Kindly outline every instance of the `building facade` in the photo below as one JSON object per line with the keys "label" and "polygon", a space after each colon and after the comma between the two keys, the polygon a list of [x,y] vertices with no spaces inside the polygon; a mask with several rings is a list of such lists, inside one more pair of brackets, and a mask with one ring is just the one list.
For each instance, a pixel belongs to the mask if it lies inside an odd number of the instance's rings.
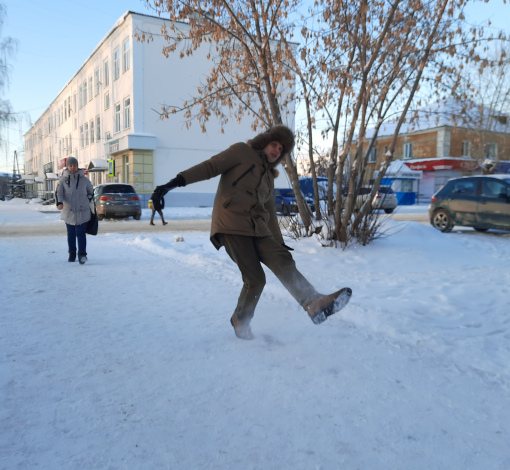
{"label": "building facade", "polygon": [[[164,25],[169,26],[169,20],[128,11],[118,21],[32,127],[25,135],[25,173],[39,177],[61,172],[69,155],[78,159],[80,168],[85,168],[94,186],[108,182],[120,182],[132,184],[145,205],[155,186],[166,183],[179,172],[209,158],[236,142],[245,141],[252,137],[251,123],[248,118],[239,123],[232,119],[221,132],[220,125],[212,119],[207,123],[207,132],[203,133],[198,123],[186,129],[182,114],[172,114],[166,119],[159,118],[163,105],[178,106],[195,94],[197,87],[213,66],[206,56],[213,50],[208,44],[194,52],[193,56],[180,58],[178,51],[166,58],[161,51],[167,45],[160,33]],[[167,205],[182,206],[211,206],[218,183],[218,177],[189,187],[176,189],[167,195]],[[151,42],[137,41],[136,35],[143,32],[154,36]],[[46,180],[44,190],[53,191],[53,181]],[[108,161],[113,161],[113,176],[109,177]],[[280,184],[289,185],[282,171]],[[179,28],[185,30],[189,25],[179,23]],[[294,123],[287,123],[292,129]],[[293,116],[292,112],[283,115]]]}
{"label": "building facade", "polygon": [[[454,115],[459,105],[451,100],[443,103],[439,103],[423,110],[415,122],[403,125],[398,136],[393,160],[403,162],[409,169],[424,172],[420,181],[407,181],[403,178],[396,180],[394,190],[399,191],[413,191],[418,193],[418,200],[427,200],[451,178],[481,173],[482,169],[480,163],[486,159],[496,161],[496,172],[510,172],[510,123],[502,116],[489,116],[485,124],[475,116],[468,120]],[[381,127],[374,147],[368,158],[367,176],[377,173],[392,142],[395,125],[387,124]],[[352,145],[351,154],[356,151],[356,145]],[[367,132],[367,139],[371,137],[371,133]]]}

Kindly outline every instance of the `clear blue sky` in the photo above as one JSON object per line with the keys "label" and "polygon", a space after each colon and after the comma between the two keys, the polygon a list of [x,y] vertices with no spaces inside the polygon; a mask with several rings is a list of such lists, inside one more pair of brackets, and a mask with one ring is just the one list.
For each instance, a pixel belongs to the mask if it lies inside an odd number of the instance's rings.
{"label": "clear blue sky", "polygon": [[[7,16],[3,30],[3,37],[10,36],[19,40],[19,48],[15,58],[11,60],[12,70],[10,86],[6,94],[16,112],[27,111],[33,123],[54,99],[59,91],[75,73],[106,34],[126,11],[130,10],[142,13],[151,13],[145,6],[145,2],[137,0],[0,0],[7,7]],[[492,26],[510,32],[510,5],[504,5],[502,0],[490,0],[489,3],[477,2],[468,8],[468,19],[478,24],[491,17]],[[12,125],[4,137],[8,137],[9,144],[0,148],[0,172],[12,172],[13,151],[17,150],[22,159],[23,142],[20,138],[20,124]],[[21,124],[22,134],[31,126],[26,118]]]}

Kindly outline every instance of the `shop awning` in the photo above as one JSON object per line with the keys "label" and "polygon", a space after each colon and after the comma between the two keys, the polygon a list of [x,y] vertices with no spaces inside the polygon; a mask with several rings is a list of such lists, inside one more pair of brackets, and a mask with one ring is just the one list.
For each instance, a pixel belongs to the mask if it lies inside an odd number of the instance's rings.
{"label": "shop awning", "polygon": [[478,162],[474,159],[462,157],[446,157],[442,158],[434,158],[414,159],[406,161],[405,164],[412,170],[430,171],[443,170],[452,170],[475,171],[479,169]]}
{"label": "shop awning", "polygon": [[88,172],[92,172],[107,171],[108,169],[108,163],[106,160],[100,159],[91,159],[91,160],[87,168]]}
{"label": "shop awning", "polygon": [[[410,169],[402,160],[397,159],[397,160],[391,162],[387,169],[385,173],[384,178],[396,179],[417,180],[423,177],[423,171],[414,170]],[[379,172],[377,169],[374,173],[374,177],[378,176]]]}
{"label": "shop awning", "polygon": [[18,183],[33,184],[35,176],[33,175],[21,175],[21,179],[17,180]]}
{"label": "shop awning", "polygon": [[34,179],[35,183],[39,183],[40,184],[45,183],[46,179],[45,177],[35,177]]}
{"label": "shop awning", "polygon": [[46,172],[46,181],[55,181],[59,179],[58,175],[55,173],[48,172],[47,174]]}

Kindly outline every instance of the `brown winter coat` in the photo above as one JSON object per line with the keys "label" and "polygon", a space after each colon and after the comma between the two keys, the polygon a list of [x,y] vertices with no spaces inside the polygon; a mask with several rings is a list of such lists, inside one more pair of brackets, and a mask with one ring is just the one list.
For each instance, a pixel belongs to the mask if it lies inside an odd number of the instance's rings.
{"label": "brown winter coat", "polygon": [[260,237],[272,236],[278,243],[283,244],[283,238],[278,223],[274,198],[274,179],[278,172],[267,161],[262,151],[254,149],[244,143],[238,143],[208,160],[180,173],[187,185],[212,178],[221,175],[215,199],[212,216],[211,241],[218,250],[222,246],[221,242],[216,235],[220,233]]}

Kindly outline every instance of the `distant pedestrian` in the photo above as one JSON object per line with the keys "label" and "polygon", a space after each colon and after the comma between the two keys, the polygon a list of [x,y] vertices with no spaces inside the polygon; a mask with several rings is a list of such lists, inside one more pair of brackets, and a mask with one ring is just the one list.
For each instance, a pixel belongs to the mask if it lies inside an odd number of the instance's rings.
{"label": "distant pedestrian", "polygon": [[164,218],[162,210],[164,209],[165,203],[164,197],[161,193],[157,192],[155,192],[151,195],[152,207],[152,213],[151,217],[150,224],[154,226],[154,218],[156,211],[158,212],[161,218],[163,225],[169,224],[168,223],[164,221]]}
{"label": "distant pedestrian", "polygon": [[87,260],[86,245],[86,234],[87,224],[91,217],[90,202],[93,197],[93,187],[90,181],[85,175],[84,170],[78,168],[78,160],[72,156],[67,159],[67,166],[59,180],[56,192],[56,200],[57,208],[62,211],[61,215],[61,219],[65,221],[67,229],[69,257],[68,261],[73,263],[76,259],[76,239],[78,239],[78,259],[80,264],[84,264]]}

